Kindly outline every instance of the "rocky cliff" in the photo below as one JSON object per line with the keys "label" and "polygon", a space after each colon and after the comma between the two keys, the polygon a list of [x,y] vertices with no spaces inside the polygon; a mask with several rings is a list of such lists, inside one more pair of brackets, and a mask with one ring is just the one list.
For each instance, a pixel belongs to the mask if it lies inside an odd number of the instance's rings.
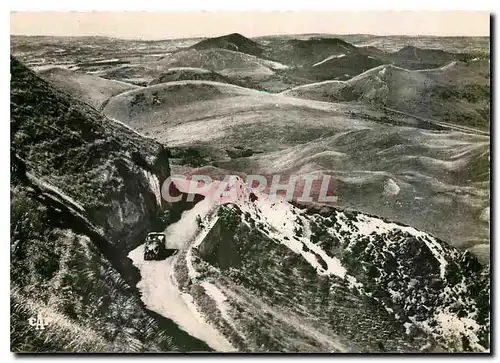
{"label": "rocky cliff", "polygon": [[56,188],[79,204],[92,222],[102,227],[104,234],[115,243],[130,247],[138,244],[137,240],[162,211],[162,200],[160,194],[161,183],[170,175],[168,151],[159,144],[104,116],[90,106],[71,97],[42,80],[13,58],[11,64],[11,152],[26,165],[26,170]]}
{"label": "rocky cliff", "polygon": [[[90,106],[49,85],[15,59],[11,59],[11,350],[16,351],[89,351],[94,352],[192,350],[210,350],[205,344],[189,336],[170,321],[146,309],[135,286],[140,276],[126,257],[130,249],[142,243],[144,235],[153,228],[161,227],[161,218],[170,206],[163,202],[160,195],[160,184],[170,175],[168,151],[159,144],[104,116]],[[43,331],[29,325],[28,319],[39,314],[49,323]]]}

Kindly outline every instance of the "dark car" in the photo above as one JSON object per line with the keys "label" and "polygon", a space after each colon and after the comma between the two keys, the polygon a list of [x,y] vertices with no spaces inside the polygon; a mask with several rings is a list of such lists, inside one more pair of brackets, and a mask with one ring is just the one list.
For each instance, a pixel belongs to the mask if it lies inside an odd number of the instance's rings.
{"label": "dark car", "polygon": [[144,257],[145,260],[162,260],[176,253],[178,249],[166,249],[166,238],[164,233],[158,232],[152,232],[147,235],[145,240]]}

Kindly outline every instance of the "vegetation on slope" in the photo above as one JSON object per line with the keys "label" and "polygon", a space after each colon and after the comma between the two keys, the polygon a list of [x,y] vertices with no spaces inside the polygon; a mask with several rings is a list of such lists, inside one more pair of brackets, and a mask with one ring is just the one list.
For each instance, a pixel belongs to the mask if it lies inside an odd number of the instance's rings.
{"label": "vegetation on slope", "polygon": [[[126,127],[107,119],[93,108],[54,88],[31,72],[15,59],[11,59],[11,335],[12,351],[33,352],[37,351],[128,352],[187,350],[210,350],[205,344],[189,336],[170,321],[146,309],[135,287],[139,277],[126,255],[130,248],[141,243],[144,235],[168,206],[157,199],[154,180],[161,181],[170,175],[167,150],[152,140],[146,139]],[[51,321],[44,330],[36,330],[27,320],[39,314]]]}

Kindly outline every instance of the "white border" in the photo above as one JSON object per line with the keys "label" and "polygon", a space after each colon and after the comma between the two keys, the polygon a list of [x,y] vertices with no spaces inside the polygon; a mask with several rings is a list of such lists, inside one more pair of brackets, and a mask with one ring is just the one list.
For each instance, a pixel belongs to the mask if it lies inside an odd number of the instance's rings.
{"label": "white border", "polygon": [[420,0],[416,2],[406,2],[395,0],[367,1],[359,0],[353,0],[342,2],[336,2],[317,0],[255,0],[244,2],[221,0],[185,0],[181,2],[168,3],[152,0],[130,1],[132,0],[112,1],[95,0],[77,1],[49,0],[44,1],[30,0],[18,0],[11,6],[11,10],[24,11],[54,10],[61,11],[67,10],[78,11],[90,11],[94,10],[105,11],[115,10],[140,11],[176,10],[187,11],[191,10],[230,11],[243,11],[256,10],[273,11],[277,10],[282,11],[291,10],[295,11],[314,10],[424,10],[481,10],[488,11],[492,9],[494,2],[487,0],[477,0],[473,1],[457,0],[452,2],[431,0]]}

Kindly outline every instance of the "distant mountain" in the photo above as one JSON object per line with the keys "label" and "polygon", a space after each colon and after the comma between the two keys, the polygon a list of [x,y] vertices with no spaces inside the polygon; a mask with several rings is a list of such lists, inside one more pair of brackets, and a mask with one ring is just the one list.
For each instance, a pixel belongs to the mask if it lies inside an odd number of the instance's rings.
{"label": "distant mountain", "polygon": [[164,72],[156,78],[149,83],[149,86],[162,83],[179,81],[190,80],[202,80],[218,82],[225,83],[233,83],[230,78],[223,76],[216,72],[200,68],[184,67],[180,67],[176,68],[172,68]]}
{"label": "distant mountain", "polygon": [[[219,328],[233,345],[241,350],[300,352],[352,352],[487,351],[489,347],[489,267],[484,267],[468,252],[462,252],[431,236],[416,229],[364,214],[331,208],[307,208],[269,199],[266,195],[256,193],[252,198],[213,208],[204,219],[195,244],[181,255],[177,264],[177,278],[183,288],[194,297],[196,303],[210,322]],[[186,269],[184,257],[190,267]]]}
{"label": "distant mountain", "polygon": [[218,37],[205,39],[201,41],[190,47],[190,48],[200,50],[208,49],[213,48],[218,48],[235,51],[252,55],[256,56],[260,56],[262,54],[263,50],[261,46],[253,40],[249,39],[238,33],[234,33]]}
{"label": "distant mountain", "polygon": [[[36,352],[70,351],[75,352],[134,352],[176,350],[211,350],[205,344],[189,336],[170,321],[146,309],[135,286],[139,276],[125,253],[141,243],[148,232],[164,225],[165,211],[172,216],[172,207],[163,202],[160,196],[160,185],[170,174],[168,151],[155,141],[143,137],[121,123],[107,118],[90,106],[60,90],[37,76],[15,59],[11,57],[11,241],[11,347],[13,351]],[[39,314],[51,321],[46,330],[37,330],[28,324],[29,318]]]}
{"label": "distant mountain", "polygon": [[286,64],[290,64],[298,67],[307,66],[311,66],[316,63],[321,61],[330,56],[335,55],[356,53],[357,49],[354,45],[337,38],[331,38],[313,37],[305,40],[299,39],[288,39],[274,43],[266,49],[265,55],[269,58]]}

